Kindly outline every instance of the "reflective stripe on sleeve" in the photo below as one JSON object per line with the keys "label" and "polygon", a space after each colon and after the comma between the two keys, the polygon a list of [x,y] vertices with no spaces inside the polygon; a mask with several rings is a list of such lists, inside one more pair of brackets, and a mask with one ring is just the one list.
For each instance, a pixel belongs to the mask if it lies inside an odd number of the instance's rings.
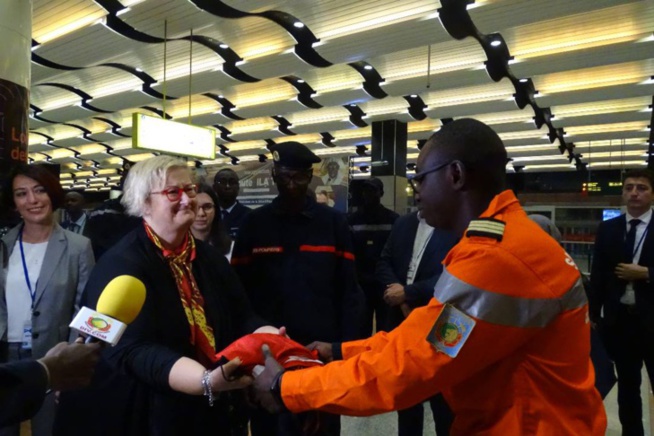
{"label": "reflective stripe on sleeve", "polygon": [[356,232],[361,231],[388,231],[392,230],[392,224],[377,224],[373,225],[369,224],[362,224],[358,225],[352,225],[351,227],[352,231]]}
{"label": "reflective stripe on sleeve", "polygon": [[353,253],[345,251],[339,250],[334,246],[325,246],[305,245],[301,245],[298,251],[305,252],[323,252],[332,253],[343,258],[354,261],[355,257]]}
{"label": "reflective stripe on sleeve", "polygon": [[585,305],[587,301],[581,278],[560,298],[524,298],[505,295],[485,290],[471,285],[454,276],[445,269],[434,288],[434,297],[443,304],[451,304],[468,315],[487,322],[499,325],[519,327],[543,327],[547,325],[563,311],[580,308]]}

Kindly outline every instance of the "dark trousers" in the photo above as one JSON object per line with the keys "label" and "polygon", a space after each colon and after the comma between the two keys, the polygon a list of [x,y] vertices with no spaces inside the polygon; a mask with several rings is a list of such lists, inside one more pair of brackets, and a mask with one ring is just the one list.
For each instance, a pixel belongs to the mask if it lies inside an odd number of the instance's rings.
{"label": "dark trousers", "polygon": [[[424,410],[422,402],[412,407],[398,411],[398,436],[423,436],[423,430]],[[438,394],[428,400],[432,411],[437,436],[448,436],[453,419],[453,415],[442,394]]]}
{"label": "dark trousers", "polygon": [[251,436],[336,436],[340,435],[340,415],[335,415],[316,411],[293,414],[289,412],[277,414],[271,414],[259,409],[251,410],[250,419]]}
{"label": "dark trousers", "polygon": [[616,324],[604,329],[604,335],[608,350],[615,363],[618,380],[618,396],[619,416],[623,431],[622,436],[644,436],[644,431],[642,419],[641,378],[642,367],[644,363],[651,381],[654,374],[654,342],[648,332],[647,324],[644,319],[645,315],[625,307],[620,308]]}
{"label": "dark trousers", "polygon": [[367,282],[361,281],[360,285],[364,293],[366,304],[364,312],[364,323],[362,335],[367,338],[372,335],[373,331],[373,316],[376,324],[376,331],[389,331],[388,318],[389,306],[383,301],[384,286],[376,282]]}

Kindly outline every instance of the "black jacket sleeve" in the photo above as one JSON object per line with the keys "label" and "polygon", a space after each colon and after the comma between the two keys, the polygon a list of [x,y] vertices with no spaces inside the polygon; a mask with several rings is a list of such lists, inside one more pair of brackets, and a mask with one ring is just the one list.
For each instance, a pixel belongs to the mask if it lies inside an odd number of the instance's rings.
{"label": "black jacket sleeve", "polygon": [[394,268],[393,260],[393,254],[396,249],[396,239],[398,235],[397,225],[395,225],[392,230],[385,244],[378,262],[376,266],[376,275],[380,283],[384,286],[394,283],[405,283],[397,275]]}
{"label": "black jacket sleeve", "polygon": [[436,283],[440,277],[442,271],[438,271],[438,273],[427,279],[414,283],[410,285],[406,285],[404,289],[407,303],[411,308],[421,307],[427,305],[432,297],[434,292],[434,288]]}
{"label": "black jacket sleeve", "polygon": [[45,397],[47,386],[47,373],[41,364],[35,361],[20,361],[0,365],[0,427],[20,422],[30,418],[38,411]]}
{"label": "black jacket sleeve", "polygon": [[600,320],[602,308],[606,300],[607,294],[607,286],[610,281],[606,275],[608,270],[612,274],[607,257],[609,247],[607,245],[605,223],[600,223],[596,235],[590,283],[587,293],[589,304],[589,316],[592,321],[596,323]]}

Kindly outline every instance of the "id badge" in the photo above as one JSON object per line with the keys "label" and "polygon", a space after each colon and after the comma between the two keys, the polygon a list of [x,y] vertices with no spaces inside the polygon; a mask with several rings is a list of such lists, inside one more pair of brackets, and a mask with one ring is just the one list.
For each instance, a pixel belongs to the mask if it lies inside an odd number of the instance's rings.
{"label": "id badge", "polygon": [[28,323],[24,325],[22,338],[22,343],[21,348],[25,350],[31,350],[32,348],[32,327],[31,323]]}

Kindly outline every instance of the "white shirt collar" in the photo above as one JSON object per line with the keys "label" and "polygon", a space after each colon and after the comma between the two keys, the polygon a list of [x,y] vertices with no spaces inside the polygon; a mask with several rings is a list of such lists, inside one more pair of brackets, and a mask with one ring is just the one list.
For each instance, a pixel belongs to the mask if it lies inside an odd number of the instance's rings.
{"label": "white shirt collar", "polygon": [[646,225],[648,225],[651,219],[652,215],[652,209],[649,209],[649,210],[640,216],[636,217],[630,215],[627,211],[626,216],[626,222],[628,225],[631,220],[636,218],[641,220],[641,223],[643,223]]}

